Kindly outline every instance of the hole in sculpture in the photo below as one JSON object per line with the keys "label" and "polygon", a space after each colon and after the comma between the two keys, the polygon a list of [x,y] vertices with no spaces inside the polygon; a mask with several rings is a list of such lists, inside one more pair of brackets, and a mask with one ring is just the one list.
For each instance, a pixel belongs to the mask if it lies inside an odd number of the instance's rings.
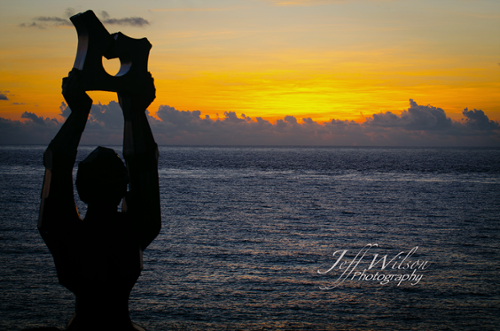
{"label": "hole in sculpture", "polygon": [[121,62],[120,62],[119,58],[107,59],[104,57],[102,57],[102,61],[103,65],[104,68],[107,73],[113,76],[116,76],[120,70],[121,66]]}

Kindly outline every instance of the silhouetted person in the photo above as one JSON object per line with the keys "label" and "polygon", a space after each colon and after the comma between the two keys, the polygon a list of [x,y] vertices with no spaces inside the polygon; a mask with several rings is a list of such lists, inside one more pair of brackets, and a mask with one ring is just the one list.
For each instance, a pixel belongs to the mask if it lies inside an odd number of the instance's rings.
{"label": "silhouetted person", "polygon": [[[140,95],[129,92],[118,93],[119,100],[125,119],[123,151],[126,167],[116,153],[110,149],[99,147],[79,164],[76,183],[81,200],[89,205],[84,220],[80,218],[74,201],[72,174],[78,147],[93,101],[81,88],[79,70],[73,69],[67,78],[63,78],[63,94],[72,112],[48,147],[44,155],[45,174],[38,228],[54,259],[60,283],[76,295],[75,313],[68,325],[66,330],[142,330],[130,321],[128,309],[128,300],[130,292],[142,270],[142,252],[159,233],[161,225],[157,163],[158,151],[144,111],[156,97],[152,77],[149,91]],[[122,211],[118,212],[118,206],[123,197]]]}

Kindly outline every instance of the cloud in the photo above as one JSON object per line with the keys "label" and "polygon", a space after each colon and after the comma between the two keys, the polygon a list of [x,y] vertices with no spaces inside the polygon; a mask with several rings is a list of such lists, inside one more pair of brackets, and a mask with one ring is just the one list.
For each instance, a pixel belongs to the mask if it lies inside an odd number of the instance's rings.
{"label": "cloud", "polygon": [[407,111],[403,111],[399,116],[390,112],[375,114],[367,120],[367,125],[386,127],[401,127],[407,130],[440,130],[450,128],[452,125],[452,120],[447,117],[443,109],[434,107],[429,105],[427,106],[423,106],[419,105],[410,98],[410,107]]}
{"label": "cloud", "polygon": [[58,131],[62,123],[56,119],[54,119],[39,117],[34,113],[24,112],[21,117],[28,120],[24,122],[15,120],[5,119],[0,117],[0,144],[48,144]]}
{"label": "cloud", "polygon": [[[73,25],[69,19],[67,19],[75,14],[76,14],[76,10],[72,8],[66,8],[65,14],[68,18],[63,18],[55,16],[47,17],[49,16],[41,16],[33,18],[33,22],[29,23],[23,23],[19,25],[20,27],[44,29],[52,27],[72,27]],[[99,15],[103,24],[112,25],[128,26],[141,27],[146,26],[150,24],[146,19],[139,17],[111,18],[107,11],[100,11]]]}
{"label": "cloud", "polygon": [[466,107],[462,113],[466,117],[465,122],[465,126],[473,130],[490,132],[494,130],[500,130],[500,124],[497,122],[491,120],[486,116],[482,110],[476,110],[476,109],[469,111]]}
{"label": "cloud", "polygon": [[34,18],[35,21],[48,23],[52,24],[56,26],[73,26],[71,22],[67,19],[56,17],[51,17],[42,16]]}
{"label": "cloud", "polygon": [[235,10],[239,8],[237,7],[231,7],[211,8],[203,8],[197,7],[199,8],[190,7],[192,8],[186,7],[182,8],[161,8],[153,9],[150,11],[155,12],[205,12],[224,11]]}
{"label": "cloud", "polygon": [[118,19],[108,18],[101,21],[105,24],[112,25],[126,25],[138,27],[142,27],[150,24],[149,21],[145,20],[144,18],[138,17],[127,17],[129,18],[124,18]]}
{"label": "cloud", "polygon": [[319,123],[309,118],[299,119],[293,116],[286,116],[273,123],[261,118],[252,119],[242,114],[238,116],[233,112],[225,112],[224,117],[213,120],[203,117],[199,111],[180,111],[168,106],[160,106],[156,115],[161,119],[152,122],[152,128],[160,144],[214,144],[224,145],[228,144],[245,145],[350,145],[385,146],[500,146],[500,132],[499,123],[488,119],[482,111],[467,111],[468,119],[461,122],[450,119],[443,109],[428,105],[423,107],[410,99],[410,107],[399,114],[394,114],[390,112],[375,114],[366,118],[365,122],[361,123],[350,121],[333,119],[329,122]]}
{"label": "cloud", "polygon": [[[122,112],[118,103],[112,100],[108,105],[97,104],[93,104],[91,110],[81,142],[82,144],[95,145],[103,144],[114,145],[121,145],[123,140],[122,136],[124,123]],[[67,118],[71,112],[71,109],[63,102],[59,108],[61,111],[61,116]]]}
{"label": "cloud", "polygon": [[21,27],[32,28],[45,29],[46,27],[46,25],[37,24],[36,22],[31,22],[33,23],[23,23],[19,25]]}
{"label": "cloud", "polygon": [[70,20],[64,18],[56,17],[38,16],[40,17],[37,17],[33,18],[33,22],[29,23],[24,23],[20,24],[20,27],[34,28],[45,29],[49,27],[70,27],[74,25],[70,22]]}
{"label": "cloud", "polygon": [[101,11],[100,14],[101,18],[103,19],[107,19],[111,16],[105,11]]}
{"label": "cloud", "polygon": [[[21,118],[29,119],[36,124],[41,125],[45,125],[45,120],[43,117],[39,117],[35,114],[30,112],[24,112],[21,116]],[[56,121],[57,123],[57,120]]]}
{"label": "cloud", "polygon": [[[299,119],[293,116],[286,116],[273,123],[260,117],[252,119],[244,114],[238,115],[234,112],[225,112],[222,118],[212,119],[198,111],[181,111],[167,105],[160,106],[155,117],[146,114],[158,145],[274,145],[371,146],[500,146],[500,123],[489,119],[481,110],[463,110],[463,121],[454,121],[447,116],[444,110],[430,105],[423,106],[410,99],[410,107],[399,114],[384,112],[367,117],[363,123],[335,119],[322,123],[306,118]],[[33,113],[25,112],[22,116],[25,122],[0,118],[0,144],[31,143],[48,144],[57,132],[63,121],[40,117]],[[98,104],[93,105],[82,139],[82,144],[97,145],[122,145],[123,117],[119,104],[113,101],[106,105]],[[67,117],[71,111],[63,102],[60,109],[62,117]]]}
{"label": "cloud", "polygon": [[100,11],[98,15],[99,16],[102,23],[106,25],[115,25],[128,26],[141,27],[145,26],[150,25],[149,21],[141,17],[134,17],[116,18],[112,18],[108,12],[104,11]]}
{"label": "cloud", "polygon": [[3,93],[0,93],[0,100],[9,100],[7,96]]}

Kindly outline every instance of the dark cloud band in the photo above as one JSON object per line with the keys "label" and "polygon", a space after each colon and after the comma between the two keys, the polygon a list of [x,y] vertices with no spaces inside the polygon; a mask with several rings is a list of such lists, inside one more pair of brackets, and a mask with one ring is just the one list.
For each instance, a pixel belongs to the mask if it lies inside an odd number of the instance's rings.
{"label": "dark cloud band", "polygon": [[[43,29],[50,27],[72,27],[73,25],[68,18],[64,18],[52,16],[51,17],[45,16],[41,16],[33,18],[33,22],[29,23],[24,23],[20,24],[20,27],[36,28]],[[106,11],[100,11],[101,20],[104,24],[111,25],[127,26],[142,27],[149,25],[151,23],[145,19],[140,17],[112,18],[110,16]],[[66,11],[66,15],[71,16],[75,13],[75,10],[69,7]]]}
{"label": "dark cloud band", "polygon": [[[500,123],[489,119],[482,110],[463,110],[463,121],[454,121],[447,116],[444,110],[430,105],[422,106],[410,99],[410,107],[399,115],[389,112],[375,114],[366,118],[365,122],[359,123],[353,121],[333,119],[327,122],[319,123],[309,118],[304,118],[299,121],[295,116],[286,116],[274,123],[259,117],[253,119],[243,114],[239,116],[234,112],[225,112],[224,117],[213,120],[199,111],[181,111],[169,106],[160,106],[155,117],[147,116],[159,145],[312,145],[345,146],[353,145],[366,146],[500,146]],[[56,133],[63,121],[40,117],[33,113],[25,112],[22,116],[25,122],[0,118],[0,144],[37,143],[48,143]],[[119,104],[113,101],[106,105],[98,104],[93,106],[82,140],[83,143],[95,145],[102,144],[122,144],[123,118]],[[67,117],[71,110],[63,103],[60,108],[62,117]]]}

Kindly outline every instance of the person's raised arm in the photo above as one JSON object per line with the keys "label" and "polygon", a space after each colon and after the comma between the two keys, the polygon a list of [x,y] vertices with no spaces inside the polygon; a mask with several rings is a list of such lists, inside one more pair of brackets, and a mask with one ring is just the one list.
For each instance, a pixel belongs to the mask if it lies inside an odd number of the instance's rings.
{"label": "person's raised arm", "polygon": [[75,205],[73,193],[73,184],[72,173],[76,157],[77,149],[88,118],[92,103],[92,99],[80,88],[80,76],[81,72],[77,69],[73,69],[66,78],[63,79],[62,91],[63,95],[71,110],[71,113],[55,137],[51,142],[44,154],[44,165],[46,169],[42,191],[40,212],[39,216],[38,227],[43,237],[53,231],[67,222],[79,219],[78,212]]}
{"label": "person's raised arm", "polygon": [[119,92],[118,97],[124,116],[124,130],[123,153],[130,177],[129,192],[126,197],[123,210],[130,215],[139,236],[141,247],[143,251],[159,233],[161,226],[161,220],[158,173],[158,149],[145,113],[146,109],[155,98],[154,80],[150,77],[148,93],[136,94],[132,92]]}

